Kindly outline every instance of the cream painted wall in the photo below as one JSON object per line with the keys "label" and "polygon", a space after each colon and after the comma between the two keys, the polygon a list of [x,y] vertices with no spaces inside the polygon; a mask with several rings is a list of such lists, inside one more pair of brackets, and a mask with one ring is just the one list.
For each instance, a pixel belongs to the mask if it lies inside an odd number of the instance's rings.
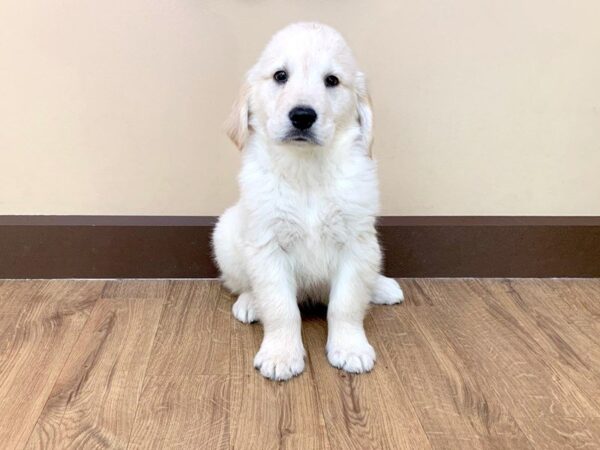
{"label": "cream painted wall", "polygon": [[118,0],[91,1],[0,0],[0,214],[113,214],[216,215],[236,199],[239,155],[221,129],[242,77],[272,33],[293,20],[321,20],[345,33],[370,81],[376,120],[375,153],[379,161],[384,215],[600,215],[600,1],[500,0],[415,1],[317,0],[293,1],[257,0]]}

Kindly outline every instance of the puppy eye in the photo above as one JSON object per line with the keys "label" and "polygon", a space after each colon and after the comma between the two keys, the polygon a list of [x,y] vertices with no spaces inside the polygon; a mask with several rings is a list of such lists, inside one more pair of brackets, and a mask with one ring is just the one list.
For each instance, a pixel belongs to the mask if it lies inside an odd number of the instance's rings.
{"label": "puppy eye", "polygon": [[325,83],[326,87],[334,87],[338,85],[339,83],[339,78],[334,75],[327,75],[329,76],[325,77]]}
{"label": "puppy eye", "polygon": [[273,76],[273,78],[277,83],[282,84],[283,84],[288,80],[288,76],[287,72],[283,70],[278,70],[280,71],[275,72]]}

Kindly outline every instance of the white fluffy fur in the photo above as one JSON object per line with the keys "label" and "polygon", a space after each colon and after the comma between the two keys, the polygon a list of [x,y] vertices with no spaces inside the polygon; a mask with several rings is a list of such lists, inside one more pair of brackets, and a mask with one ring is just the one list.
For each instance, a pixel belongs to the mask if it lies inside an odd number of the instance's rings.
{"label": "white fluffy fur", "polygon": [[[243,162],[239,180],[241,199],[220,217],[213,238],[215,254],[225,285],[239,297],[232,310],[238,320],[248,323],[259,319],[264,328],[264,338],[253,364],[267,378],[284,380],[303,372],[305,352],[301,337],[301,321],[298,302],[309,298],[328,302],[328,325],[327,356],[333,366],[355,373],[370,371],[375,363],[375,353],[365,334],[363,320],[369,302],[390,304],[402,301],[402,291],[395,281],[380,275],[381,254],[374,226],[379,204],[376,165],[369,155],[372,129],[372,117],[365,80],[343,38],[332,28],[321,24],[301,23],[288,26],[273,37],[254,67],[250,70],[228,123],[229,135],[243,151]],[[312,129],[319,144],[293,143],[283,140],[291,125],[287,113],[296,105],[310,105],[319,116]],[[289,80],[283,85],[273,81],[273,72],[287,70]],[[335,74],[340,80],[339,86],[326,88],[323,79],[329,74]]]}

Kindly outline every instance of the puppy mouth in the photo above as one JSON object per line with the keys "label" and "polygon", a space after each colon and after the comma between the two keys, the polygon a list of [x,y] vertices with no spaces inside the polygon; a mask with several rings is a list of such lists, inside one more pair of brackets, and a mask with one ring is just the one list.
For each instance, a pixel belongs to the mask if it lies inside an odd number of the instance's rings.
{"label": "puppy mouth", "polygon": [[293,130],[286,134],[282,140],[283,142],[290,143],[294,143],[303,144],[303,143],[315,145],[321,145],[320,141],[310,132]]}

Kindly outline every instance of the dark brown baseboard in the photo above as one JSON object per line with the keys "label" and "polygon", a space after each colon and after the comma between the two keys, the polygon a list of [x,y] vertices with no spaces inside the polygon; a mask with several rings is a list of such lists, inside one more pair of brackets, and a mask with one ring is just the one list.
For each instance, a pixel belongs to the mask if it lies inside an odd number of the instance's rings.
{"label": "dark brown baseboard", "polygon": [[[215,217],[85,216],[0,216],[0,278],[210,278],[218,276],[211,257],[210,237]],[[395,277],[600,277],[600,217],[565,217],[454,216],[450,217],[381,217],[378,228],[385,253],[385,274]]]}

